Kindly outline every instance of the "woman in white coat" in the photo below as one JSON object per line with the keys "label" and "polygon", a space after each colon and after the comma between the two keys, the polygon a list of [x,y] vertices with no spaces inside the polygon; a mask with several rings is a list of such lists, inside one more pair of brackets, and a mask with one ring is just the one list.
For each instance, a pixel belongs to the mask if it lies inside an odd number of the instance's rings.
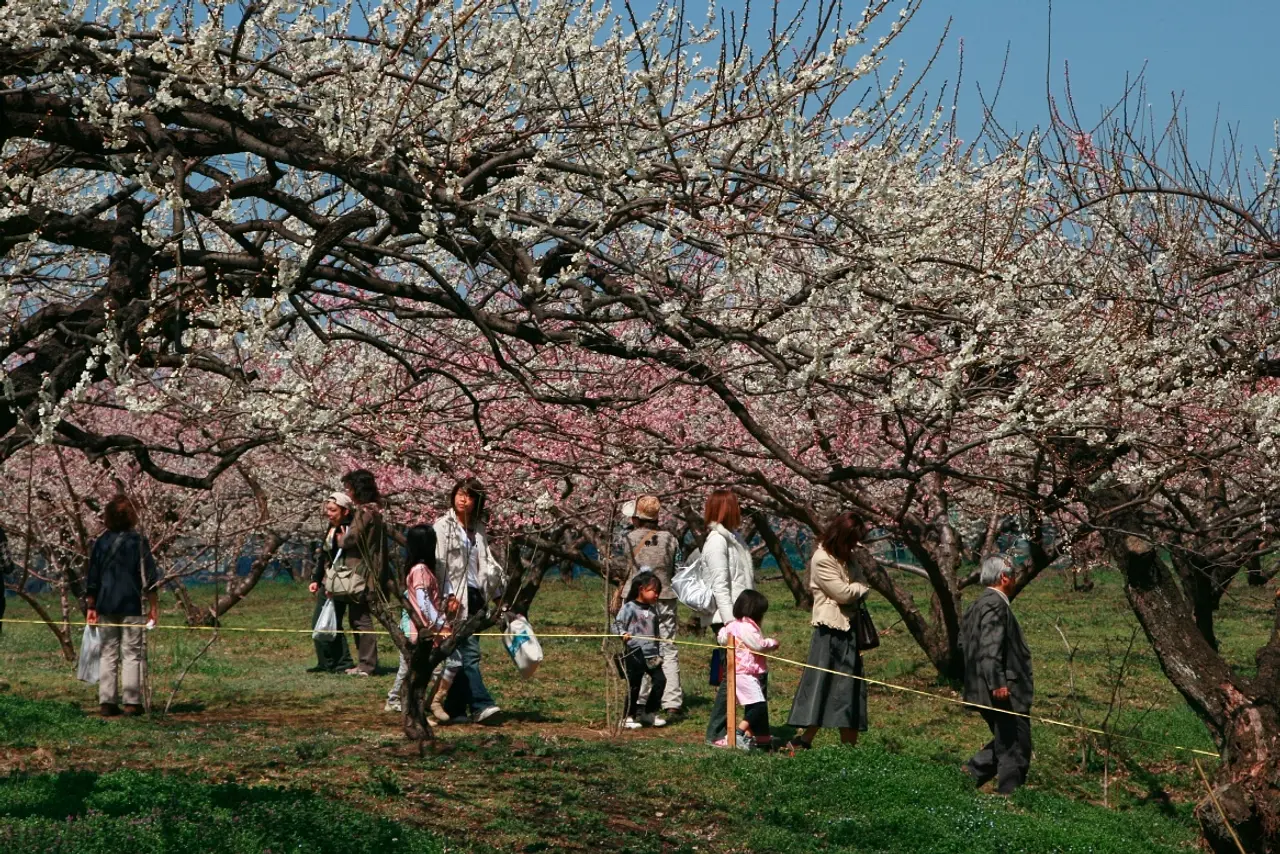
{"label": "woman in white coat", "polygon": [[[702,618],[704,623],[709,622],[714,635],[718,633],[722,626],[733,621],[733,605],[743,590],[754,589],[754,568],[752,554],[735,531],[741,525],[741,510],[736,495],[728,490],[716,490],[708,497],[704,510],[704,519],[709,529],[702,551],[703,563],[703,577],[714,596],[715,610],[711,616]],[[706,733],[706,742],[721,747],[727,734],[727,719],[726,680],[722,679],[716,695]]]}
{"label": "woman in white coat", "polygon": [[[456,602],[456,620],[460,625],[472,614],[484,609],[490,601],[502,592],[503,572],[489,548],[483,518],[485,493],[482,485],[474,479],[466,479],[455,485],[450,495],[450,510],[433,524],[436,535],[436,575],[445,603]],[[480,639],[472,635],[460,641],[457,647],[462,664],[444,706],[463,705],[474,723],[487,722],[501,711],[485,686],[480,670]]]}

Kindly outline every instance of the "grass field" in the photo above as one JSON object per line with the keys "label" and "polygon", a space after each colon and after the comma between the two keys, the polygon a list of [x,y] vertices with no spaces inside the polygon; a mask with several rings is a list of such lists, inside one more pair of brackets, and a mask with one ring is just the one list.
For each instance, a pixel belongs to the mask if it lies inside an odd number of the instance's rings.
{"label": "grass field", "polygon": [[[1194,851],[1196,835],[1191,809],[1202,789],[1189,755],[1139,742],[1112,742],[1039,723],[1033,727],[1036,750],[1029,786],[1009,800],[971,791],[957,767],[987,736],[981,719],[935,697],[871,688],[871,729],[856,749],[841,748],[833,732],[819,735],[818,749],[796,757],[718,752],[701,744],[710,702],[706,648],[682,648],[688,715],[670,727],[612,736],[604,731],[606,670],[598,640],[555,640],[550,634],[598,631],[603,622],[599,583],[551,581],[530,614],[548,655],[536,678],[521,681],[496,639],[485,638],[486,679],[506,713],[502,727],[448,726],[425,756],[402,738],[396,717],[380,712],[396,658],[388,641],[379,650],[386,673],[371,680],[304,672],[314,661],[309,635],[225,633],[187,675],[167,717],[101,720],[94,716],[97,690],[77,682],[47,628],[8,622],[0,643],[0,840],[4,851],[614,851],[618,852],[823,851]],[[1103,573],[1092,593],[1073,593],[1056,574],[1039,579],[1015,603],[1035,657],[1038,715],[1097,725],[1157,742],[1213,750],[1206,733],[1162,675],[1140,632],[1120,673],[1135,627],[1117,577]],[[883,602],[871,602],[878,626],[890,629],[881,648],[867,657],[867,676],[952,699]],[[303,585],[266,582],[227,617],[228,628],[307,627],[312,607]],[[1224,651],[1244,668],[1267,630],[1273,592],[1234,588],[1220,616]],[[177,676],[203,646],[207,634],[158,630],[149,638],[153,705],[162,708]],[[781,655],[805,659],[808,625],[781,584],[764,585],[774,605],[764,627],[782,641]],[[770,675],[772,719],[784,722],[799,672],[776,663]],[[25,606],[12,600],[8,617],[30,618]],[[1063,636],[1076,650],[1070,665]]]}

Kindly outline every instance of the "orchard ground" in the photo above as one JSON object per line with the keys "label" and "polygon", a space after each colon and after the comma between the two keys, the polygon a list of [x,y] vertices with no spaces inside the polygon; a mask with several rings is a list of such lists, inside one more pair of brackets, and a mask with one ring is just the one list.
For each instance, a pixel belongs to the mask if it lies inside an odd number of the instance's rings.
{"label": "orchard ground", "polygon": [[[609,736],[605,727],[606,667],[599,640],[556,640],[549,635],[601,631],[603,607],[599,581],[550,582],[539,595],[529,617],[544,640],[546,659],[535,679],[521,680],[495,638],[484,638],[486,680],[506,712],[503,727],[445,726],[424,756],[401,735],[398,716],[381,712],[397,658],[388,640],[380,645],[383,674],[371,679],[305,673],[315,660],[309,635],[226,632],[189,671],[167,717],[159,716],[177,677],[208,640],[207,633],[157,630],[149,638],[154,715],[149,719],[98,719],[95,689],[77,682],[47,628],[7,623],[0,651],[0,841],[5,851],[475,851],[727,852],[732,851],[1194,851],[1198,836],[1191,810],[1204,792],[1190,755],[1138,742],[1102,739],[1043,724],[1033,725],[1036,752],[1029,785],[1010,800],[971,791],[957,766],[988,738],[980,718],[953,704],[873,686],[870,696],[871,729],[854,750],[843,749],[832,731],[820,734],[815,750],[794,757],[717,751],[702,744],[711,695],[706,678],[709,649],[681,647],[688,714],[668,728]],[[1186,747],[1214,750],[1203,728],[1162,674],[1135,622],[1116,575],[1103,572],[1093,592],[1073,593],[1062,576],[1046,573],[1015,602],[1035,658],[1038,714]],[[871,605],[885,642],[866,658],[867,676],[952,698],[882,600]],[[1219,615],[1225,655],[1243,669],[1268,631],[1274,591],[1237,585],[1230,590]],[[264,582],[224,620],[227,627],[307,627],[312,603],[302,584]],[[795,609],[781,583],[763,585],[773,604],[764,627],[782,640],[781,656],[803,660],[808,648],[807,614]],[[772,721],[784,723],[799,672],[774,662],[770,677]],[[7,616],[30,619],[31,612],[15,599]]]}

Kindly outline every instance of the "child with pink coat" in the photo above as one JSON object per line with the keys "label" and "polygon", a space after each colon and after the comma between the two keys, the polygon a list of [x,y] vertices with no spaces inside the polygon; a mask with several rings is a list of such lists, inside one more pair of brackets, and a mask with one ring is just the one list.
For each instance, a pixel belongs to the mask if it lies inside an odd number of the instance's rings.
{"label": "child with pink coat", "polygon": [[[772,743],[768,717],[767,698],[767,659],[758,653],[774,651],[780,646],[776,639],[764,637],[760,625],[768,608],[768,600],[762,593],[748,588],[740,594],[733,606],[734,619],[720,630],[717,640],[722,645],[728,645],[730,638],[736,639],[736,700],[743,708],[743,719],[738,726],[737,745],[748,751],[756,747],[767,749]],[[716,746],[727,746],[727,739],[716,742]]]}

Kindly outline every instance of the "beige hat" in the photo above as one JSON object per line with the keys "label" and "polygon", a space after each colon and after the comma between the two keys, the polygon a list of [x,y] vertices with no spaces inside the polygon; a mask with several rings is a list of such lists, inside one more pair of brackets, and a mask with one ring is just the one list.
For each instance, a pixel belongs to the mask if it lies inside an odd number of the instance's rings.
{"label": "beige hat", "polygon": [[353,508],[353,501],[346,493],[339,491],[335,491],[328,496],[326,501],[334,503],[345,510],[349,510]]}
{"label": "beige hat", "polygon": [[648,521],[657,521],[661,507],[659,499],[655,496],[650,495],[646,495],[636,499],[634,515],[637,518]]}

